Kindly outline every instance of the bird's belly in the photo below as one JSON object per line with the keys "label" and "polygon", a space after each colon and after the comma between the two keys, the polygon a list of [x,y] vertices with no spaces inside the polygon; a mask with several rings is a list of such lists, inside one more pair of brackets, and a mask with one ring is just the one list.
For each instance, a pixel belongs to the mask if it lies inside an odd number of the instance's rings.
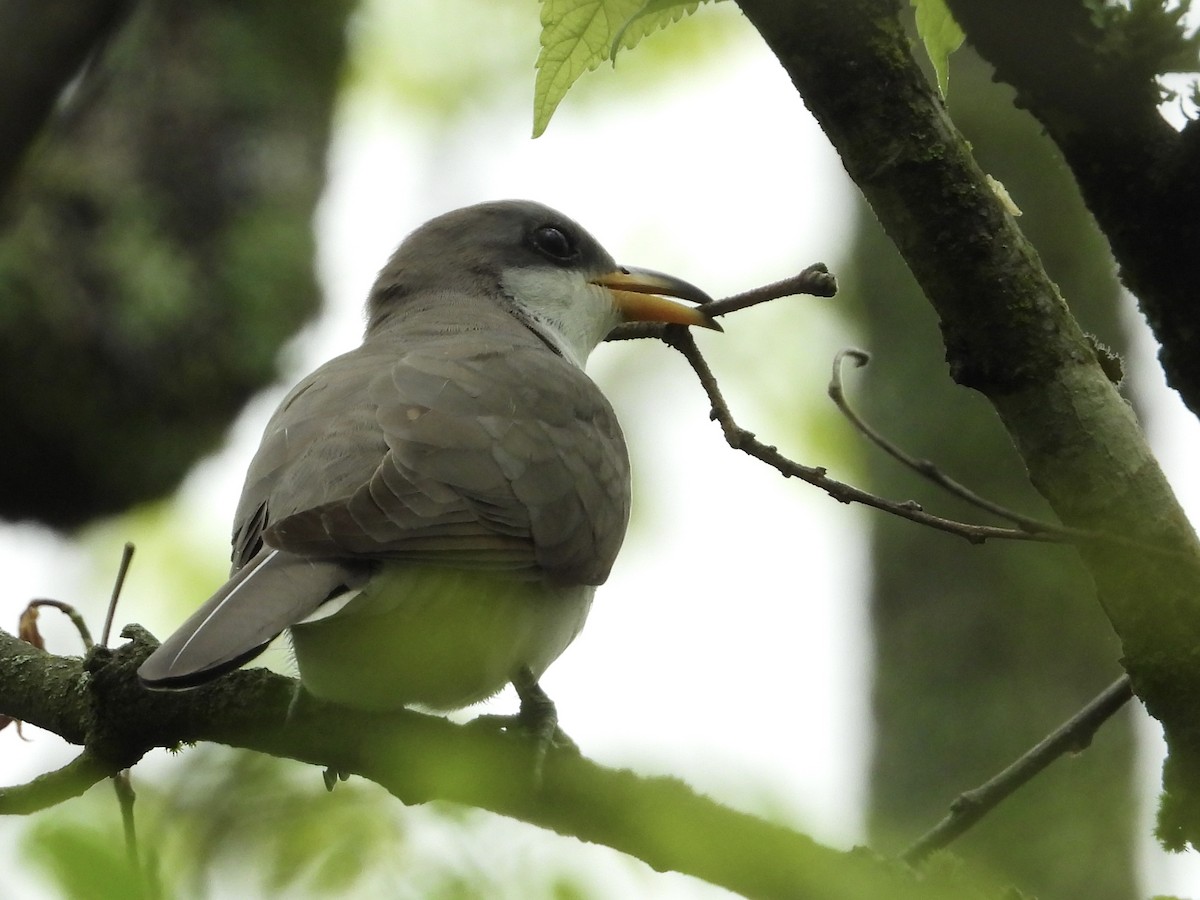
{"label": "bird's belly", "polygon": [[489,573],[400,565],[385,566],[347,606],[329,617],[291,627],[291,639],[302,682],[308,691],[319,698],[359,708],[383,710],[418,704],[437,709],[457,709],[495,694],[526,667],[537,679],[583,628],[594,591],[593,586],[565,586]]}

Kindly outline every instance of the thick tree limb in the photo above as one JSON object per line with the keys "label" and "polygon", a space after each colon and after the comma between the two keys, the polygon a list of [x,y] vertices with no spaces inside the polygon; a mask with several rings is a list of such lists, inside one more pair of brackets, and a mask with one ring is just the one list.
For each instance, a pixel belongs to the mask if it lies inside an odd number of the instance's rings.
{"label": "thick tree limb", "polygon": [[1123,643],[1124,661],[1136,691],[1164,726],[1170,751],[1160,831],[1172,845],[1200,839],[1200,719],[1194,699],[1200,691],[1200,591],[1200,544],[1145,442],[1132,411],[1106,376],[1092,347],[1012,217],[1004,210],[914,59],[894,0],[808,0],[800,3],[742,0],[742,9],[775,52],[939,315],[952,377],[988,397],[1023,457],[1033,482],[1066,526],[1092,532],[1128,535],[1167,552],[1151,555],[1086,541],[1080,547],[1107,614]]}
{"label": "thick tree limb", "polygon": [[[210,0],[138,3],[38,136],[38,143],[9,186],[0,223],[0,399],[13,440],[0,471],[0,517],[69,529],[171,492],[197,459],[215,448],[246,399],[276,378],[278,348],[317,308],[311,215],[325,179],[325,151],[352,0],[295,6],[264,0],[233,4]],[[41,33],[63,25],[56,12],[69,6],[81,17],[104,6],[94,0],[0,0],[0,48],[24,41],[37,52]],[[26,101],[24,83],[9,78],[0,109]],[[55,72],[69,79],[77,70],[66,64]],[[16,62],[0,50],[0,69]]]}
{"label": "thick tree limb", "polygon": [[[98,648],[85,661],[52,656],[0,630],[0,711],[87,745],[83,758],[50,778],[60,799],[78,793],[77,787],[133,765],[148,749],[195,741],[212,741],[362,775],[411,805],[440,798],[485,809],[587,841],[605,844],[641,859],[657,869],[683,872],[752,897],[827,898],[949,898],[961,895],[961,888],[916,881],[909,871],[856,852],[844,853],[820,846],[802,834],[727,808],[699,795],[675,778],[643,778],[629,771],[607,769],[566,750],[552,747],[546,755],[541,787],[535,789],[531,770],[535,749],[529,742],[484,727],[457,725],[439,717],[404,711],[386,715],[356,712],[304,698],[296,702],[296,682],[260,669],[236,671],[201,689],[172,693],[150,692],[140,687],[134,672],[154,644],[140,628],[125,631],[135,640],[113,651]],[[24,801],[35,791],[9,789],[0,812],[23,812],[46,805]]]}
{"label": "thick tree limb", "polygon": [[1158,113],[1161,91],[1154,78],[1160,72],[1197,69],[1197,41],[1185,38],[1177,11],[1169,12],[1157,4],[1140,4],[1136,14],[1113,7],[1105,18],[1078,0],[950,0],[949,5],[976,50],[996,67],[996,76],[1016,88],[1018,103],[1034,115],[1061,150],[1090,209],[1109,240],[1126,285],[1135,293],[1160,345],[1160,358],[1168,379],[1194,413],[1200,414],[1200,305],[1196,301],[1196,286],[1200,281],[1200,177],[1200,126],[1195,121],[1178,133]]}
{"label": "thick tree limb", "polygon": [[0,94],[0,121],[5,125],[0,131],[0,193],[4,192],[18,163],[48,117],[63,89],[77,75],[88,56],[119,24],[124,14],[132,5],[128,0],[44,0],[35,4],[22,0],[0,0],[0,83],[6,87]]}

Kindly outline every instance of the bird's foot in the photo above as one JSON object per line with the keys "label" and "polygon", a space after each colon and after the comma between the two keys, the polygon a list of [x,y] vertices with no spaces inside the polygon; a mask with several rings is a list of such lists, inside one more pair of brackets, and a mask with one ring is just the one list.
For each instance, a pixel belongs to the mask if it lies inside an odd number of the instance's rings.
{"label": "bird's foot", "polygon": [[513,682],[521,702],[520,711],[516,717],[519,728],[546,746],[553,746],[557,748],[579,750],[573,740],[562,731],[558,724],[557,710],[554,703],[536,681],[525,672],[525,678]]}
{"label": "bird's foot", "polygon": [[577,753],[578,748],[559,726],[556,707],[528,669],[523,669],[512,682],[522,703],[517,717],[518,725],[534,742],[535,759],[533,772],[535,786],[540,788],[543,782],[545,758],[551,747],[570,749]]}
{"label": "bird's foot", "polygon": [[522,670],[512,682],[521,701],[520,712],[514,716],[487,715],[478,717],[470,723],[472,727],[478,726],[521,735],[532,743],[534,751],[533,778],[535,787],[540,788],[543,782],[545,760],[549,749],[564,750],[578,754],[580,749],[571,738],[559,727],[555,705],[528,670]]}
{"label": "bird's foot", "polygon": [[330,767],[323,770],[322,776],[325,787],[327,791],[332,792],[338,782],[348,780],[350,774]]}

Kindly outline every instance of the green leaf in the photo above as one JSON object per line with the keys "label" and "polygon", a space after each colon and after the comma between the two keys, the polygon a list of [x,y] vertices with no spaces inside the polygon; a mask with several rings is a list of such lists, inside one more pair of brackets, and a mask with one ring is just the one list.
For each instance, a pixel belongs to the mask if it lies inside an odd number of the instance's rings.
{"label": "green leaf", "polygon": [[44,818],[33,826],[24,838],[24,857],[33,861],[50,880],[54,887],[54,896],[68,900],[133,900],[146,896],[141,878],[129,862],[120,834],[120,827],[115,821],[115,810],[110,810],[113,819],[104,823],[76,823],[54,818]]}
{"label": "green leaf", "polygon": [[953,18],[944,0],[910,0],[916,11],[916,28],[934,68],[940,94],[945,98],[948,88],[948,58],[963,42],[964,34]]}
{"label": "green leaf", "polygon": [[541,49],[536,64],[533,137],[538,137],[544,132],[553,113],[569,89],[581,75],[613,57],[618,46],[631,49],[646,35],[676,21],[695,10],[702,0],[541,0]]}
{"label": "green leaf", "polygon": [[638,11],[624,23],[614,36],[610,49],[610,54],[615,66],[615,58],[619,48],[633,49],[642,38],[677,21],[695,12],[702,0],[645,0]]}

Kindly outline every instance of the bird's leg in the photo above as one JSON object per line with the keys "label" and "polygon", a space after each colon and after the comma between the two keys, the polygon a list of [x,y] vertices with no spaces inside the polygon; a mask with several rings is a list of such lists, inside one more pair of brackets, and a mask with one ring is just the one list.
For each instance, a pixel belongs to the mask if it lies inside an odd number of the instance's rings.
{"label": "bird's leg", "polygon": [[473,727],[496,728],[511,732],[521,732],[534,742],[534,785],[541,786],[545,758],[550,747],[569,750],[578,753],[578,747],[558,726],[557,712],[554,703],[540,686],[528,668],[521,668],[511,682],[516,690],[521,704],[519,713],[515,716],[484,715],[478,717],[469,724]]}
{"label": "bird's leg", "polygon": [[551,745],[573,749],[578,749],[572,740],[559,728],[556,708],[553,702],[534,678],[528,668],[522,668],[512,682],[520,700],[520,709],[517,719],[519,726],[544,746]]}
{"label": "bird's leg", "polygon": [[520,700],[520,709],[517,719],[518,726],[529,735],[535,743],[534,779],[537,785],[541,785],[546,754],[551,746],[567,748],[578,752],[578,746],[559,728],[556,708],[552,700],[540,686],[528,668],[521,668],[512,682]]}

